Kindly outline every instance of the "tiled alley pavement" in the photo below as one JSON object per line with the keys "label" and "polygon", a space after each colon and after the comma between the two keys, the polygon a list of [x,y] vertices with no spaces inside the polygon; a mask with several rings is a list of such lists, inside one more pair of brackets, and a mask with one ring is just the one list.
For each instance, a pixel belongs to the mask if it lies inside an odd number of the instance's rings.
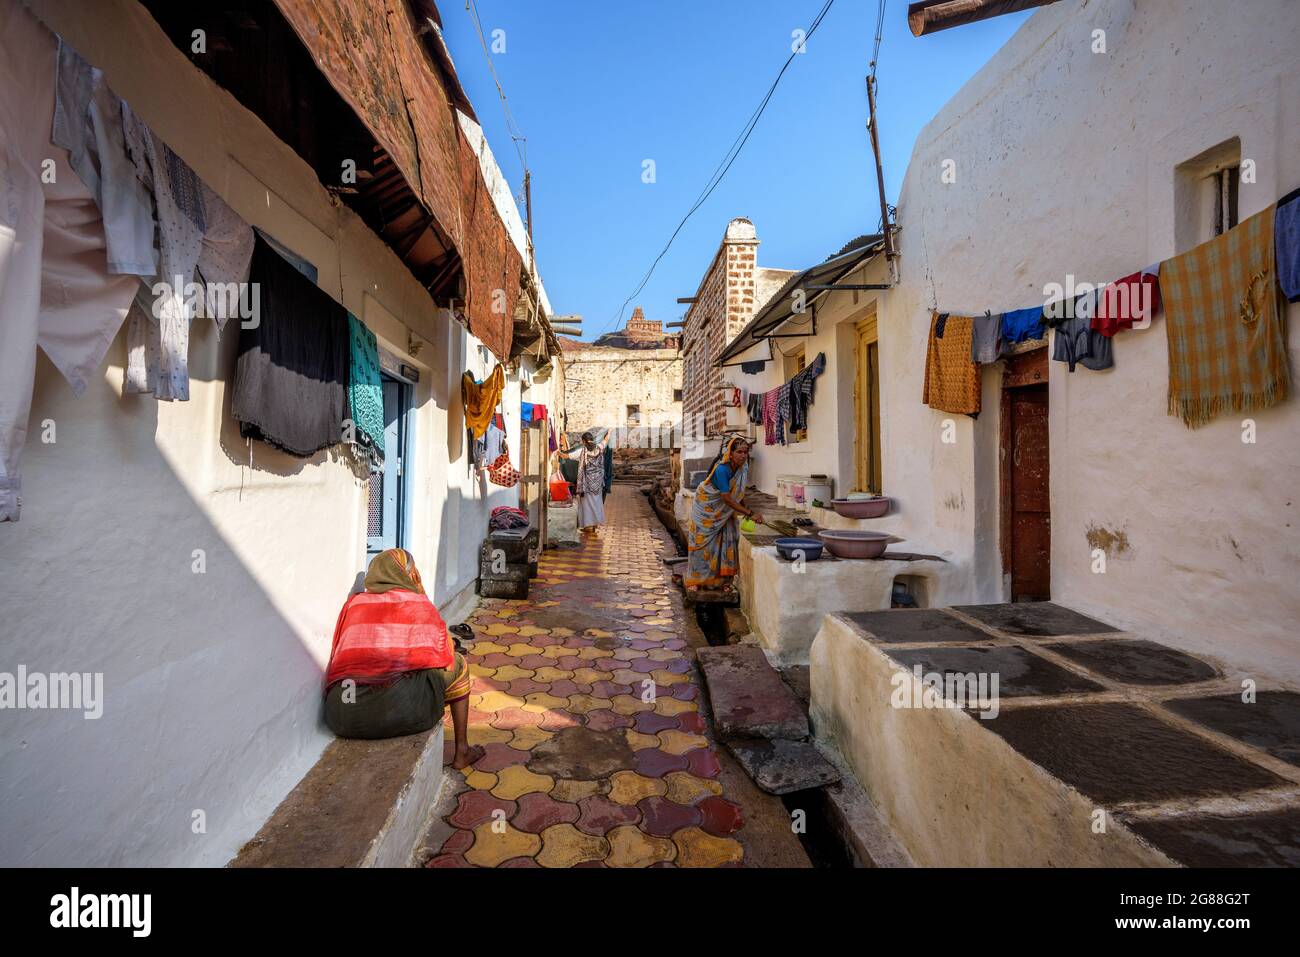
{"label": "tiled alley pavement", "polygon": [[659,557],[666,551],[666,536],[642,496],[632,488],[616,486],[606,504],[608,524],[578,548],[545,550],[527,601],[485,599],[469,620],[476,636],[470,657],[474,679],[468,739],[487,752],[465,775],[465,785],[444,823],[453,828],[427,866],[589,867],[738,866],[745,854],[737,835],[743,824],[740,805],[724,791],[719,756],[708,738],[689,646],[682,636],[685,614]]}

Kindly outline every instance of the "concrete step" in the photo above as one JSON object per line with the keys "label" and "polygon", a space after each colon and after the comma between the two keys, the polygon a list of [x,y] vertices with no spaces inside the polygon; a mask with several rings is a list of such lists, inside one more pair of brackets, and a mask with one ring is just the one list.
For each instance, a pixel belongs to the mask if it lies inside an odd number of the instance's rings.
{"label": "concrete step", "polygon": [[411,867],[443,777],[443,728],[441,723],[428,732],[396,738],[371,741],[336,739],[256,834],[227,866],[234,867]]}

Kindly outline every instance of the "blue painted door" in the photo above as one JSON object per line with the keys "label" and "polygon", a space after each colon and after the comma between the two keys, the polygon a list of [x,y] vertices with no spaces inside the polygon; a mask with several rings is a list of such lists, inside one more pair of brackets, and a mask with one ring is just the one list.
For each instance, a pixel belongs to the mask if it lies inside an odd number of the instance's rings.
{"label": "blue painted door", "polygon": [[386,376],[382,379],[385,425],[385,459],[383,471],[370,475],[368,518],[368,553],[373,555],[390,548],[404,547],[406,537],[404,528],[405,498],[404,460],[406,456],[407,385]]}

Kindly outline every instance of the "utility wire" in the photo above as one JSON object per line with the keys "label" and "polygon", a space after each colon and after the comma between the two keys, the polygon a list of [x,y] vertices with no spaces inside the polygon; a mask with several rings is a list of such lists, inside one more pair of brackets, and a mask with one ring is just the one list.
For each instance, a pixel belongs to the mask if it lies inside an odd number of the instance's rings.
{"label": "utility wire", "polygon": [[495,69],[476,6],[475,0],[466,0],[466,9],[473,19],[491,75],[499,95],[505,117],[507,129],[515,146],[522,167],[526,172],[528,168],[526,156],[526,139],[520,131],[510,110],[504,90]]}
{"label": "utility wire", "polygon": [[870,76],[873,83],[875,80],[876,72],[883,35],[887,0],[879,0],[876,28],[872,58],[870,64]]}
{"label": "utility wire", "polygon": [[[704,203],[720,183],[736,160],[764,112],[784,74],[800,50],[794,50],[787,59],[761,101],[727,152],[723,156],[701,195],[696,200],[679,223],[666,244],[656,257],[637,287],[623,302],[617,314],[602,328],[602,332],[612,327],[616,328],[628,305],[641,293],[656,268],[694,212]],[[804,44],[814,34],[835,0],[827,0],[803,36]]]}

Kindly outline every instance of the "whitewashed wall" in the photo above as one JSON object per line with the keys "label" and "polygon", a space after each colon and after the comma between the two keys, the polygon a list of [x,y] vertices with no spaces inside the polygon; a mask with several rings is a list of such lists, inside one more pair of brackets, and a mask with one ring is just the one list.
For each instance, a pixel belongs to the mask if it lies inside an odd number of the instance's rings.
{"label": "whitewashed wall", "polygon": [[[219,865],[227,861],[313,763],[330,739],[320,720],[321,678],[338,609],[365,563],[365,482],[334,449],[302,461],[255,443],[252,457],[228,411],[237,332],[218,340],[210,323],[197,322],[191,346],[191,401],[171,404],[121,394],[124,336],[118,335],[104,367],[79,400],[42,355],[38,369],[31,421],[57,423],[57,443],[29,442],[24,459],[23,521],[0,527],[0,645],[6,670],[104,672],[105,705],[99,721],[59,711],[4,711],[0,728],[0,864]],[[459,377],[466,367],[481,377],[490,369],[473,337],[437,309],[400,261],[353,213],[333,203],[304,162],[175,50],[141,6],[126,0],[94,4],[52,0],[29,5],[104,72],[111,86],[240,214],[319,266],[319,284],[370,325],[382,344],[421,370],[415,411],[411,549],[437,603],[455,621],[471,601],[479,545],[491,506],[516,502],[516,490],[490,490],[467,467]],[[519,383],[511,381],[506,406],[513,451],[517,456]],[[194,811],[204,811],[207,833],[193,832]],[[194,551],[202,549],[206,571],[194,574]],[[406,355],[409,334],[422,344],[416,357]]]}
{"label": "whitewashed wall", "polygon": [[[928,311],[999,311],[1042,303],[1044,283],[1112,280],[1175,254],[1175,166],[1235,135],[1256,166],[1257,182],[1240,187],[1242,220],[1300,184],[1300,4],[1284,0],[1232,4],[1206,0],[1064,0],[1038,12],[924,129],[915,148],[899,201],[902,284],[886,297],[881,330],[886,491],[901,490],[909,522],[925,522],[966,541],[977,561],[980,596],[990,601],[1002,597],[997,549],[997,371],[985,371],[984,410],[977,421],[931,411],[920,403]],[[1116,367],[1103,374],[1050,363],[1053,599],[1170,644],[1216,656],[1271,679],[1300,683],[1300,589],[1300,409],[1295,398],[1257,415],[1258,442],[1242,444],[1242,415],[1228,415],[1194,433],[1166,414],[1167,358],[1163,319],[1148,330],[1121,333],[1115,340]],[[1109,554],[1106,574],[1093,574],[1090,530],[1122,534],[1129,544]],[[957,422],[957,444],[939,443],[940,424],[949,417]],[[955,162],[956,183],[939,180],[945,159]],[[1092,52],[1098,30],[1104,31],[1106,53]],[[1291,368],[1298,371],[1292,334]]]}

